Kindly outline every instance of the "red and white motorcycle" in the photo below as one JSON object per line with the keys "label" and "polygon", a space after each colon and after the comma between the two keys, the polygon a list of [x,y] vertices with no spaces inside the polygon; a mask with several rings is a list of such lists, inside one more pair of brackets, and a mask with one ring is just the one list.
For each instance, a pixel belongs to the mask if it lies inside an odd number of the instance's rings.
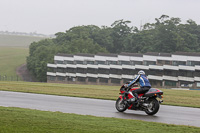
{"label": "red and white motorcycle", "polygon": [[[138,110],[145,111],[145,113],[149,115],[153,115],[157,113],[159,109],[160,105],[163,101],[162,99],[163,97],[163,93],[162,91],[158,89],[152,88],[147,92],[143,94],[138,94],[139,98],[140,98],[140,102],[132,102],[128,99],[131,99],[135,97],[129,93],[129,91],[133,92],[132,91],[140,88],[126,88],[125,85],[122,85],[120,89],[120,93],[121,92],[119,97],[116,101],[115,107],[119,112],[123,112],[127,109],[134,110]],[[160,99],[159,101],[157,100],[158,98]],[[135,84],[134,86],[136,86]]]}

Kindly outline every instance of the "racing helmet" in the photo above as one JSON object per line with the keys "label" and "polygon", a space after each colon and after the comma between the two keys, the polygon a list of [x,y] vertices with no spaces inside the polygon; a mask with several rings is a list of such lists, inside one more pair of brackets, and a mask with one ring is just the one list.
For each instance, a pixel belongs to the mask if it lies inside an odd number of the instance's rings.
{"label": "racing helmet", "polygon": [[145,72],[142,70],[141,70],[137,73],[140,75],[145,75]]}

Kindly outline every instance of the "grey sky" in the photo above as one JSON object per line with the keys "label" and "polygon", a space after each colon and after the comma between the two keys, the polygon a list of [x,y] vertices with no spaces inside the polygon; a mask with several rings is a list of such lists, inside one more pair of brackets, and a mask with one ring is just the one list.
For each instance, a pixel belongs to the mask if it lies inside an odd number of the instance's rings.
{"label": "grey sky", "polygon": [[200,24],[200,15],[199,17],[200,9],[200,0],[0,0],[0,31],[5,30],[11,31],[24,32],[35,32],[45,34],[54,34],[58,32],[63,32],[74,26],[95,24],[94,25],[100,26],[104,25],[109,26],[115,21],[120,19],[129,20],[132,22],[130,26],[138,26],[147,22],[154,22],[154,18],[159,18],[163,14],[168,15],[171,17],[180,17],[184,24],[186,20],[190,19],[194,20],[198,24]]}

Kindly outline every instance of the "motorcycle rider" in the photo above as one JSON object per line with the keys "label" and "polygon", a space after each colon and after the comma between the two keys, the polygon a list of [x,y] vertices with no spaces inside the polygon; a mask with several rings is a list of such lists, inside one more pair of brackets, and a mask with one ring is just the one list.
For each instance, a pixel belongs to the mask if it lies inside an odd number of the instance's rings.
{"label": "motorcycle rider", "polygon": [[131,86],[138,82],[140,83],[140,88],[133,91],[132,92],[133,96],[134,94],[135,100],[134,98],[130,99],[130,101],[134,101],[139,103],[140,101],[139,96],[138,98],[138,94],[144,93],[148,91],[151,87],[151,85],[146,75],[145,76],[145,72],[142,70],[141,69],[138,73],[138,74],[135,79],[132,80],[134,81],[132,81],[125,87],[130,88],[131,88]]}

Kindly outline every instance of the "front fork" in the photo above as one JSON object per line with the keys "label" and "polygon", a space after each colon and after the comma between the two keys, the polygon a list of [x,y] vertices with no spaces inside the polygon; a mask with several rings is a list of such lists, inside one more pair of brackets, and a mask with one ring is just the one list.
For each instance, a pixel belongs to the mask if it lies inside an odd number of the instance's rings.
{"label": "front fork", "polygon": [[123,102],[125,103],[123,104],[127,104],[128,103],[127,99],[128,101],[128,94],[130,93],[127,92],[123,92],[125,93],[118,93],[122,95],[120,96],[119,96],[122,101]]}

